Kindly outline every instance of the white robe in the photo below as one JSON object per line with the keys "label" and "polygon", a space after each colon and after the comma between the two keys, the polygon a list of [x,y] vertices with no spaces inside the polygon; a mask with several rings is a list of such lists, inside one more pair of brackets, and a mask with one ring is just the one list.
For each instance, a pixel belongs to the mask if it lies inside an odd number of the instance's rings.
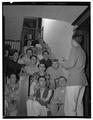
{"label": "white robe", "polygon": [[47,108],[46,107],[41,105],[38,101],[34,100],[28,99],[26,103],[27,107],[27,116],[47,116]]}

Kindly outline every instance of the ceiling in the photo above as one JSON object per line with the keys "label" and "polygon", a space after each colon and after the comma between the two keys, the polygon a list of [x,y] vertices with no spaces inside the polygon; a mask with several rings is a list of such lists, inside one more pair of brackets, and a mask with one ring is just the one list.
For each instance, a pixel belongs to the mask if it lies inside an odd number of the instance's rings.
{"label": "ceiling", "polygon": [[74,5],[74,6],[69,5],[71,6],[55,5],[50,6],[52,5],[3,5],[3,14],[5,17],[5,39],[11,39],[20,40],[22,30],[23,22],[24,18],[29,17],[35,17],[46,18],[59,20],[67,22],[71,24],[74,23],[72,22],[78,18],[78,16],[89,6],[83,6],[85,5],[81,6],[77,5],[78,6]]}
{"label": "ceiling", "polygon": [[61,5],[63,6],[59,6],[53,5],[55,6],[46,5],[42,6],[44,5],[33,5],[35,6],[31,5],[5,5],[3,11],[4,16],[9,17],[11,18],[17,16],[15,17],[22,16],[22,17],[29,16],[38,17],[45,18],[56,19],[64,21],[71,23],[89,6],[66,6]]}

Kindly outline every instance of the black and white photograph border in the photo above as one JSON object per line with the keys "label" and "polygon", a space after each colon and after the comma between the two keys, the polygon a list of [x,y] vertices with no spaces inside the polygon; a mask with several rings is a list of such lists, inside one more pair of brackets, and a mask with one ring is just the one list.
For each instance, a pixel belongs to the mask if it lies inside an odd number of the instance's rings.
{"label": "black and white photograph border", "polygon": [[[22,2],[16,1],[10,2],[2,1],[1,6],[2,10],[1,15],[2,21],[0,22],[2,26],[1,34],[2,34],[0,49],[2,54],[0,59],[1,59],[0,65],[2,66],[1,71],[1,80],[0,82],[2,90],[0,91],[2,95],[2,101],[0,101],[0,105],[3,107],[0,110],[2,118],[6,119],[13,118],[75,118],[91,118],[92,116],[92,69],[92,47],[92,28],[93,14],[92,12],[93,2],[85,0],[79,1],[71,1],[66,1],[34,1]],[[34,110],[33,112],[32,107]]]}

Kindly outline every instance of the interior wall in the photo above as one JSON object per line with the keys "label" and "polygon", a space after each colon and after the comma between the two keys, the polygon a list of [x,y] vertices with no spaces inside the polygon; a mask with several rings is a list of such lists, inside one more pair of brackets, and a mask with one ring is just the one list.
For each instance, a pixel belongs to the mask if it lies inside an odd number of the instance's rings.
{"label": "interior wall", "polygon": [[61,60],[61,58],[62,56],[68,59],[69,54],[71,46],[71,41],[72,37],[73,29],[72,25],[66,22],[61,21],[57,20],[49,19],[43,19],[42,27],[43,25],[44,27],[44,39],[47,44],[48,42],[49,47],[51,47],[52,51],[55,56]]}
{"label": "interior wall", "polygon": [[14,17],[5,17],[5,39],[8,40],[6,39],[15,40],[20,40],[22,30],[23,22],[23,17],[19,16],[14,16],[16,17],[12,16]]}

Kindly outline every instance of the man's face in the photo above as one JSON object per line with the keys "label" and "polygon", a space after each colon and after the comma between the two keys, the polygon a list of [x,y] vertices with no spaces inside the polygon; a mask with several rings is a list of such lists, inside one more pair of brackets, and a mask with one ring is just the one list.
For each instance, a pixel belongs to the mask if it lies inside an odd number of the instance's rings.
{"label": "man's face", "polygon": [[48,53],[46,52],[44,52],[43,55],[44,59],[48,59],[49,57]]}
{"label": "man's face", "polygon": [[33,56],[31,59],[31,62],[34,66],[37,62],[37,61],[36,57]]}
{"label": "man's face", "polygon": [[16,62],[18,59],[18,52],[15,52],[13,55],[13,60]]}
{"label": "man's face", "polygon": [[45,78],[40,78],[39,81],[40,87],[43,88],[45,87],[46,81],[45,83]]}
{"label": "man's face", "polygon": [[32,42],[33,41],[29,40],[28,39],[27,46],[31,46]]}
{"label": "man's face", "polygon": [[56,69],[60,66],[59,65],[58,61],[56,61],[52,63],[52,67]]}
{"label": "man's face", "polygon": [[39,71],[44,72],[45,70],[45,65],[44,64],[40,64],[39,67]]}
{"label": "man's face", "polygon": [[59,81],[59,86],[65,86],[66,84],[66,82],[64,78],[60,78]]}
{"label": "man's face", "polygon": [[75,47],[75,46],[79,45],[78,44],[75,39],[72,39],[71,44],[71,45]]}
{"label": "man's face", "polygon": [[15,84],[16,82],[16,75],[15,74],[11,74],[10,79],[11,83]]}
{"label": "man's face", "polygon": [[32,50],[27,50],[27,55],[28,57],[32,56]]}

